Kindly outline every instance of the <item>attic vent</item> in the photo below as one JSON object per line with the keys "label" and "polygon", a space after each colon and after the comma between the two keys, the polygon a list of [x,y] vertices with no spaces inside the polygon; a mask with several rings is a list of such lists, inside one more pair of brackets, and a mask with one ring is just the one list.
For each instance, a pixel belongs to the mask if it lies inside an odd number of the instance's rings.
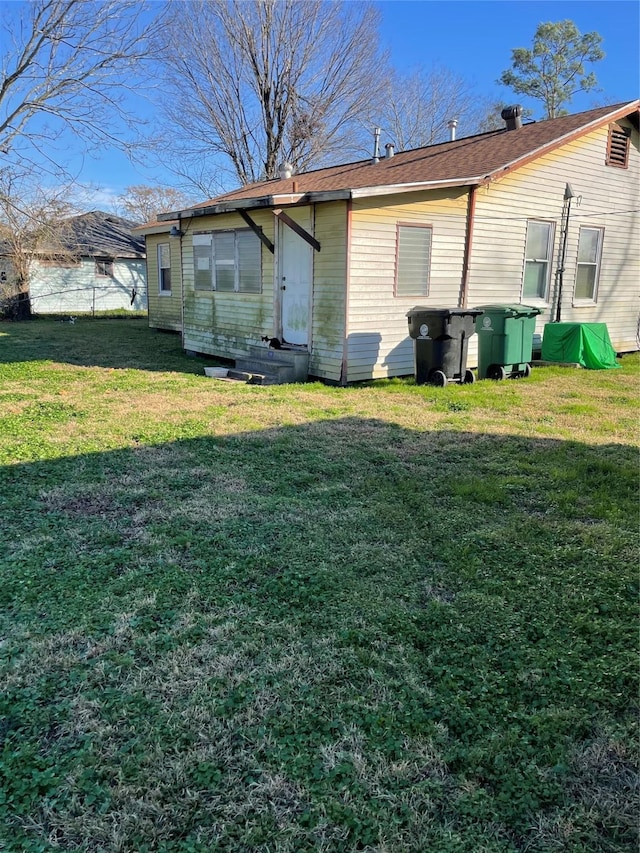
{"label": "attic vent", "polygon": [[501,111],[501,116],[506,124],[506,129],[509,131],[520,129],[522,126],[522,113],[523,111],[521,105],[516,105],[512,106],[506,107]]}
{"label": "attic vent", "polygon": [[630,130],[615,124],[609,126],[607,149],[606,165],[614,166],[624,168],[628,168],[628,161],[630,142]]}

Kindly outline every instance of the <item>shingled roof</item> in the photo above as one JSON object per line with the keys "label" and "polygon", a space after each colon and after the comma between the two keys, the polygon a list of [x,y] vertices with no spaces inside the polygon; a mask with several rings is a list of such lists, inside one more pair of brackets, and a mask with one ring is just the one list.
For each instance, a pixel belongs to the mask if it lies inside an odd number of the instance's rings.
{"label": "shingled roof", "polygon": [[63,240],[69,250],[81,256],[96,256],[114,258],[145,258],[145,245],[143,237],[133,233],[135,223],[118,216],[100,211],[93,211],[66,220],[64,224]]}
{"label": "shingled roof", "polygon": [[376,164],[369,159],[297,174],[288,179],[278,179],[253,183],[184,210],[163,214],[157,218],[162,221],[240,209],[275,206],[286,203],[372,196],[414,189],[472,185],[494,180],[531,160],[596,128],[629,115],[637,116],[640,102],[636,101],[603,107],[572,115],[526,124],[516,130],[503,129],[400,153],[391,158],[382,158]]}

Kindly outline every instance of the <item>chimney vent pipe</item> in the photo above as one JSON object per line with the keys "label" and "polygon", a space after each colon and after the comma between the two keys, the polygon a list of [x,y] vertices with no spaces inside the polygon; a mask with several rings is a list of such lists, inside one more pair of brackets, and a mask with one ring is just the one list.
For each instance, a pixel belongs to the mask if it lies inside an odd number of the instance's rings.
{"label": "chimney vent pipe", "polygon": [[283,180],[291,178],[293,171],[293,167],[291,163],[285,161],[278,166],[279,179]]}
{"label": "chimney vent pipe", "polygon": [[456,129],[458,125],[458,119],[452,119],[448,122],[448,126],[450,133],[450,141],[454,141],[456,138]]}
{"label": "chimney vent pipe", "polygon": [[374,130],[374,151],[372,160],[372,164],[377,164],[379,161],[379,143],[381,131],[381,127],[376,127]]}
{"label": "chimney vent pipe", "polygon": [[385,155],[386,159],[391,159],[394,155],[394,145],[391,143],[387,143],[385,146]]}

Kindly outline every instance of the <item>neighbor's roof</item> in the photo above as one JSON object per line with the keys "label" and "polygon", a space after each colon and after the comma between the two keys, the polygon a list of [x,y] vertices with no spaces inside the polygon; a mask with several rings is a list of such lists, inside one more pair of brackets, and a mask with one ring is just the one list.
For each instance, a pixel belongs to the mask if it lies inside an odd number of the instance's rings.
{"label": "neighbor's roof", "polygon": [[631,102],[599,108],[576,114],[527,124],[516,130],[503,129],[400,153],[389,159],[383,157],[374,165],[370,159],[301,173],[284,180],[278,179],[253,183],[187,209],[159,215],[157,222],[148,224],[142,228],[151,229],[178,218],[294,203],[374,196],[412,190],[454,186],[466,186],[491,181],[564,144],[612,121],[638,113],[640,99]]}
{"label": "neighbor's roof", "polygon": [[[42,256],[57,255],[63,252],[78,257],[86,256],[108,258],[142,259],[146,257],[145,237],[134,232],[135,223],[117,216],[100,211],[93,211],[88,213],[60,220],[59,227],[52,227],[53,236],[49,242],[43,237],[38,243],[38,253]],[[7,239],[0,239],[0,256],[11,254],[11,241]]]}
{"label": "neighbor's roof", "polygon": [[70,251],[80,255],[128,258],[145,258],[145,243],[143,237],[133,233],[135,223],[117,216],[100,211],[93,211],[66,220],[63,240]]}

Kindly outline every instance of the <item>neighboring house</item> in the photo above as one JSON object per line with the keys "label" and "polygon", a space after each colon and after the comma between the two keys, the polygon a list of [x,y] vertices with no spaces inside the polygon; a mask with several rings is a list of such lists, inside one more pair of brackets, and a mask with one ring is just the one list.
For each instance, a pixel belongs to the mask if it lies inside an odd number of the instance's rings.
{"label": "neighboring house", "polygon": [[147,307],[145,250],[144,239],[134,232],[135,224],[118,216],[98,211],[94,211],[65,220],[61,225],[60,250],[40,252],[30,265],[29,288],[32,309],[35,314],[85,312],[120,309],[144,311]]}
{"label": "neighboring house", "polygon": [[[277,337],[285,347],[309,352],[309,374],[338,383],[413,373],[413,343],[408,335],[406,312],[416,305],[471,307],[489,303],[524,303],[542,308],[536,333],[557,316],[560,285],[562,321],[605,322],[617,351],[637,350],[639,259],[638,252],[639,100],[521,126],[516,116],[507,128],[394,155],[389,145],[385,157],[337,166],[249,185],[189,209],[165,214],[144,228],[147,244],[150,326],[181,330],[185,349],[238,360],[266,338]],[[470,341],[469,364],[476,364],[476,335]]]}

